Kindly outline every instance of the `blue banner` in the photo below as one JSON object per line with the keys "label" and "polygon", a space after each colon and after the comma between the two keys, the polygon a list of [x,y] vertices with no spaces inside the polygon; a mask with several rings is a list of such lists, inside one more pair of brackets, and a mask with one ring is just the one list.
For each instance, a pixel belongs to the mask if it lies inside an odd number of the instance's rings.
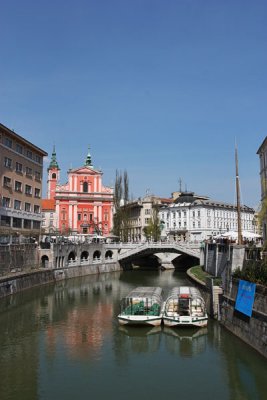
{"label": "blue banner", "polygon": [[236,310],[250,317],[251,317],[252,313],[256,287],[256,284],[242,280],[240,280],[238,290],[235,307]]}

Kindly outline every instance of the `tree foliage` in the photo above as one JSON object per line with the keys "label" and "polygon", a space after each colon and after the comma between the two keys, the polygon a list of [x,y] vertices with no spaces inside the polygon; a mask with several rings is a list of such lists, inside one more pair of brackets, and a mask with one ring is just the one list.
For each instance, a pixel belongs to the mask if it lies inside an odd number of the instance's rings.
{"label": "tree foliage", "polygon": [[114,208],[113,229],[113,233],[118,236],[124,241],[128,241],[129,221],[129,212],[127,206],[128,201],[129,203],[129,181],[128,174],[126,170],[122,173],[116,170],[116,174],[114,192]]}
{"label": "tree foliage", "polygon": [[144,234],[147,240],[151,240],[156,241],[160,240],[161,234],[161,226],[159,216],[159,209],[158,205],[154,204],[152,208],[152,214],[147,226],[143,229]]}
{"label": "tree foliage", "polygon": [[251,261],[247,263],[245,267],[244,266],[242,270],[239,268],[236,269],[233,274],[233,277],[246,280],[254,283],[261,284],[265,286],[267,286],[267,264],[266,260],[262,260],[260,261]]}

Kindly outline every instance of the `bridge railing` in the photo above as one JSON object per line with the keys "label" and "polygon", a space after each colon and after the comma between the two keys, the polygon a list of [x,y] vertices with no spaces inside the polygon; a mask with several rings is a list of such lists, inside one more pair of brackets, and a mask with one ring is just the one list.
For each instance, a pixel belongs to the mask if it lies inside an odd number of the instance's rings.
{"label": "bridge railing", "polygon": [[187,251],[189,254],[194,256],[199,257],[200,252],[200,248],[199,244],[186,242],[178,242],[170,243],[162,242],[164,243],[158,242],[147,242],[139,244],[135,244],[132,249],[129,250],[121,253],[119,257],[120,260],[124,258],[130,257],[130,256],[138,253],[148,248],[153,248],[164,249],[172,247],[172,248],[183,251]]}

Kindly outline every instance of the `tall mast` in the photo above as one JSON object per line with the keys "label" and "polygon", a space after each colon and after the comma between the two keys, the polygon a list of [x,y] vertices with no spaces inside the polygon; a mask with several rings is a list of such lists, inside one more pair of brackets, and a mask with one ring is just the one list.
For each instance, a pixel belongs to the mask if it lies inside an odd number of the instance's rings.
{"label": "tall mast", "polygon": [[239,179],[238,166],[238,162],[237,145],[235,148],[235,155],[236,173],[236,187],[237,205],[237,213],[238,231],[238,240],[237,244],[242,244],[242,240],[241,221],[241,217],[240,198],[240,190]]}

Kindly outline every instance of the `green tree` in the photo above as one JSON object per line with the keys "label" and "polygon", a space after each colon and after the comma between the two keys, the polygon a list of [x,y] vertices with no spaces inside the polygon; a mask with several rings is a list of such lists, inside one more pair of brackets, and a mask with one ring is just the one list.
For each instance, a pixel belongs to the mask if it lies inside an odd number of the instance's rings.
{"label": "green tree", "polygon": [[114,192],[114,206],[113,229],[113,233],[118,236],[124,241],[128,241],[129,225],[129,210],[127,204],[129,201],[129,181],[128,174],[126,170],[122,173],[116,170],[116,174]]}
{"label": "green tree", "polygon": [[147,240],[159,241],[161,236],[161,222],[159,218],[159,208],[158,204],[153,204],[152,207],[152,215],[148,222],[148,225],[142,229]]}

